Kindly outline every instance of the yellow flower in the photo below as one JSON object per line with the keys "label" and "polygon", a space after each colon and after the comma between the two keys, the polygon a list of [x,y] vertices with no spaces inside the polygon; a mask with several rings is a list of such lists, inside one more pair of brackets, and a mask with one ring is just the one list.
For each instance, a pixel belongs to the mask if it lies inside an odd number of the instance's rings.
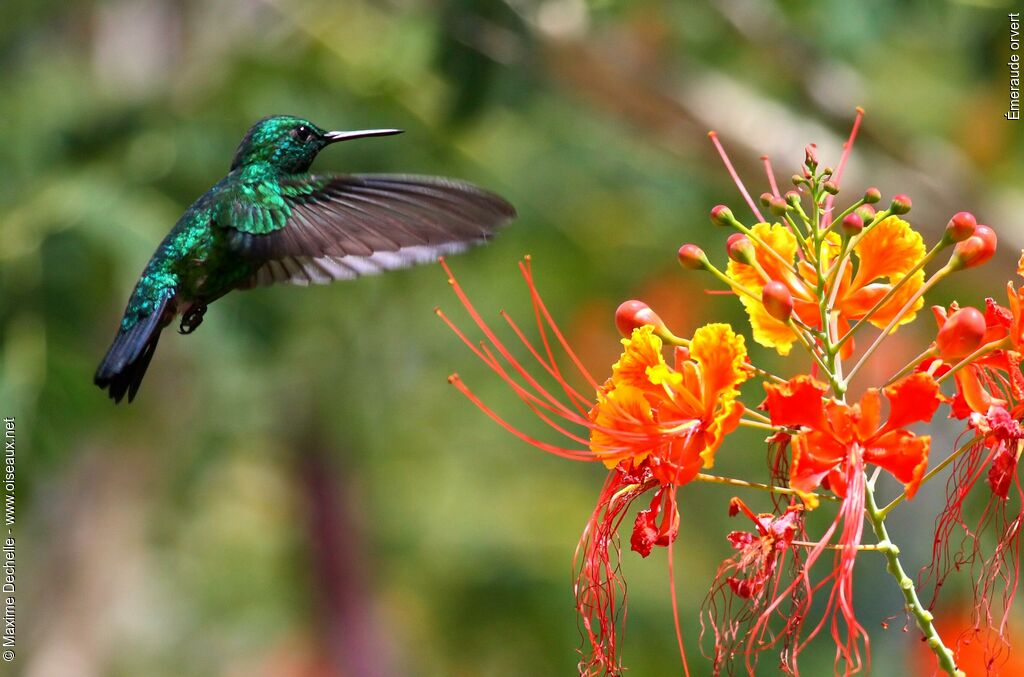
{"label": "yellow flower", "polygon": [[[826,282],[823,293],[830,298],[835,284],[839,284],[834,309],[838,312],[837,329],[839,336],[845,335],[851,322],[860,319],[923,259],[926,252],[922,237],[905,221],[895,216],[890,216],[874,226],[856,241],[852,255],[857,265],[847,265],[837,283],[835,274]],[[785,225],[761,223],[751,228],[760,243],[754,240],[757,262],[768,278],[785,284],[793,297],[795,315],[806,325],[821,329],[816,267],[811,262],[798,258],[798,237]],[[757,298],[740,295],[740,299],[749,316],[755,341],[764,346],[774,348],[782,355],[788,355],[796,337],[787,326],[769,315],[759,300],[767,280],[756,267],[730,260],[726,273],[730,278],[753,293]],[[924,284],[924,271],[918,270],[868,319],[871,324],[884,329]],[[823,247],[822,270],[829,271],[840,253],[841,239],[835,232],[828,232]],[[924,300],[919,298],[900,319],[897,326],[912,321]],[[843,358],[853,352],[853,340],[843,345]],[[804,241],[809,250],[813,248],[813,240],[809,237]]]}

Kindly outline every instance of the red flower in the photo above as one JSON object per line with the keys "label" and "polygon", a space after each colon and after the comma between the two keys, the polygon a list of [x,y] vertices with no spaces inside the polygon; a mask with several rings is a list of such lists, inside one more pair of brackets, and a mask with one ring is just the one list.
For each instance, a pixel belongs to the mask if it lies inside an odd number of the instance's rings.
{"label": "red flower", "polygon": [[807,376],[799,376],[783,384],[765,383],[767,397],[761,408],[769,412],[772,424],[800,429],[792,439],[793,456],[790,472],[790,483],[812,508],[817,504],[811,492],[824,483],[839,497],[847,495],[847,464],[871,463],[886,469],[905,485],[908,497],[915,493],[927,465],[930,437],[915,435],[904,428],[911,423],[930,421],[937,408],[945,399],[933,378],[924,372],[910,376],[883,390],[890,404],[889,418],[885,424],[881,423],[881,395],[877,389],[869,389],[858,404],[850,405],[826,398],[827,387]]}
{"label": "red flower", "polygon": [[[632,502],[649,490],[658,489],[649,506],[636,517],[630,547],[645,558],[655,546],[669,546],[678,533],[679,517],[675,497],[676,488],[692,480],[702,467],[710,467],[725,435],[735,429],[744,410],[737,386],[749,377],[744,339],[725,324],[709,324],[698,329],[685,348],[676,348],[672,366],[665,359],[659,330],[674,341],[666,327],[646,324],[634,328],[639,311],[647,321],[658,321],[651,309],[633,304],[621,307],[618,319],[632,329],[619,360],[613,365],[611,377],[600,386],[584,367],[552,319],[535,288],[528,259],[520,265],[533,302],[541,345],[534,345],[508,315],[502,315],[519,340],[563,394],[552,393],[514,355],[483,320],[442,261],[456,294],[486,339],[477,346],[440,311],[436,312],[472,351],[499,376],[536,415],[570,442],[569,447],[545,442],[525,434],[487,406],[455,374],[448,380],[490,417],[519,438],[543,450],[570,459],[603,463],[610,471],[594,511],[577,547],[576,605],[590,647],[580,665],[582,675],[621,671],[617,649],[618,624],[623,620],[624,590],[618,567],[618,529]],[[595,395],[583,395],[571,382],[555,357],[554,346],[559,346]]]}

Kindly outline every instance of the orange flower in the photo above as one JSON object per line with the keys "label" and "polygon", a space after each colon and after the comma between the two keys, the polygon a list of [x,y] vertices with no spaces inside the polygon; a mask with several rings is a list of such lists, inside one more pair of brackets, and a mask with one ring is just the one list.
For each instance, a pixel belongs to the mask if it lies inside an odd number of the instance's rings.
{"label": "orange flower", "polygon": [[[764,346],[774,348],[782,355],[787,355],[797,338],[787,325],[769,315],[760,300],[766,282],[775,281],[786,284],[793,298],[795,315],[806,325],[821,328],[816,266],[810,261],[798,257],[798,237],[785,225],[758,223],[751,230],[760,242],[755,241],[757,267],[730,259],[726,273],[732,280],[753,293],[754,299],[742,293],[740,299],[749,316],[755,341]],[[890,216],[874,226],[854,242],[853,254],[858,263],[854,274],[850,265],[846,265],[839,280],[834,310],[838,312],[837,328],[839,336],[845,335],[851,321],[859,320],[923,259],[926,253],[922,237],[905,221],[895,216]],[[924,284],[924,272],[919,270],[868,319],[873,325],[884,329]],[[834,231],[825,235],[821,270],[829,271],[840,254],[842,240]],[[910,323],[924,303],[920,298],[900,319],[899,324]],[[838,275],[833,274],[824,285],[824,297],[830,298]],[[852,354],[853,342],[849,340],[843,347],[843,358]],[[813,238],[805,239],[809,251],[813,250]]]}
{"label": "orange flower", "polygon": [[690,481],[702,467],[711,467],[724,435],[737,427],[744,408],[738,400],[737,385],[747,379],[745,341],[726,324],[709,324],[696,331],[688,349],[676,348],[674,367],[669,367],[662,354],[662,342],[649,325],[633,330],[631,337],[622,341],[625,348],[619,360],[613,367],[613,373],[599,391],[597,403],[590,412],[591,423],[590,448],[610,469],[628,459],[635,467],[647,459],[656,480],[663,484],[679,485]]}
{"label": "orange flower", "polygon": [[[634,329],[608,380],[601,386],[588,372],[551,317],[536,288],[528,258],[519,265],[531,296],[540,345],[528,339],[524,331],[505,313],[501,316],[544,375],[559,387],[553,390],[516,358],[514,353],[482,318],[442,260],[452,288],[485,340],[474,342],[439,309],[437,313],[476,356],[500,377],[533,413],[568,441],[564,447],[528,435],[491,409],[454,374],[448,380],[503,428],[535,447],[569,459],[604,463],[610,470],[596,506],[577,546],[575,598],[577,610],[590,648],[579,665],[581,675],[620,674],[622,670],[618,653],[619,628],[625,617],[624,587],[619,566],[618,528],[635,500],[649,491],[655,491],[649,508],[637,514],[630,541],[632,549],[646,558],[655,546],[669,546],[678,534],[680,513],[676,500],[676,486],[692,480],[701,467],[710,467],[724,435],[735,429],[744,410],[736,386],[748,378],[744,339],[725,324],[711,324],[697,329],[687,349],[677,349],[671,368],[662,356],[663,343],[656,333],[663,328],[645,324]],[[587,384],[585,391],[596,392],[596,402],[571,383],[577,380]],[[578,379],[562,371],[561,360],[574,365]],[[681,657],[685,659],[676,610],[673,606]],[[670,581],[674,581],[671,552],[669,548]],[[555,348],[561,348],[562,360],[556,359]]]}
{"label": "orange flower", "polygon": [[937,408],[945,399],[933,377],[918,372],[883,390],[890,406],[888,422],[881,424],[881,395],[877,389],[869,389],[858,404],[851,405],[824,398],[827,387],[807,376],[799,376],[783,384],[766,383],[767,398],[762,406],[769,414],[773,424],[801,429],[793,438],[793,456],[790,471],[790,484],[811,508],[817,504],[810,492],[827,481],[829,488],[840,497],[846,497],[848,463],[872,463],[886,469],[905,485],[908,498],[916,492],[927,464],[930,442],[929,436],[918,436],[904,428],[911,423],[931,420]]}

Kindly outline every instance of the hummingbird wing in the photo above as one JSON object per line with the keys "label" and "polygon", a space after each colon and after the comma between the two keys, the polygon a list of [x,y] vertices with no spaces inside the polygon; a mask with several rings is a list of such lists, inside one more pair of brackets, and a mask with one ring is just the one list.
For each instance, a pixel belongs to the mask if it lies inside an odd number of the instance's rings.
{"label": "hummingbird wing", "polygon": [[446,178],[404,175],[316,175],[289,178],[276,183],[276,194],[267,194],[267,189],[238,192],[226,203],[227,217],[216,221],[229,226],[227,244],[246,258],[264,263],[244,286],[266,285],[281,282],[303,285],[346,279],[435,260],[438,256],[455,253],[490,239],[496,230],[516,216],[514,208],[502,198],[470,184]]}

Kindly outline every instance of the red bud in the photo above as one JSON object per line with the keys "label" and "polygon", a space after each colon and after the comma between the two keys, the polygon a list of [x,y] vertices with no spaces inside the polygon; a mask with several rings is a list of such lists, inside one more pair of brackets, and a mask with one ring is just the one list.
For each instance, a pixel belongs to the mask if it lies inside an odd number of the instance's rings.
{"label": "red bud", "polygon": [[971,236],[956,245],[950,261],[954,270],[976,267],[985,263],[994,256],[997,246],[997,236],[992,229],[984,225],[978,225]]}
{"label": "red bud", "polygon": [[865,204],[857,208],[854,213],[861,217],[864,224],[869,224],[874,220],[876,213],[875,208],[870,205]]}
{"label": "red bud", "polygon": [[908,213],[912,207],[912,201],[910,197],[904,194],[899,194],[893,197],[889,210],[891,214],[900,215]]}
{"label": "red bud", "polygon": [[656,332],[660,334],[668,331],[664,321],[644,302],[637,300],[628,300],[619,305],[615,313],[615,322],[620,334],[627,338],[631,336],[634,329],[647,325],[651,325],[655,327]]}
{"label": "red bud", "polygon": [[863,200],[865,204],[871,204],[878,203],[881,199],[881,193],[879,189],[875,187],[871,187],[866,190],[864,195]]}
{"label": "red bud", "polygon": [[955,242],[960,242],[968,238],[973,235],[977,226],[976,218],[970,212],[962,211],[954,215],[947,224],[946,229],[946,233],[950,241]]}
{"label": "red bud", "polygon": [[719,226],[730,226],[734,220],[734,216],[728,206],[720,204],[714,207],[710,213],[711,222]]}
{"label": "red bud", "polygon": [[792,314],[793,308],[793,301],[791,293],[786,285],[778,281],[770,281],[764,287],[762,293],[762,302],[769,315],[782,322],[787,322]]}
{"label": "red bud", "polygon": [[947,319],[938,333],[936,343],[942,358],[948,360],[966,357],[981,345],[986,329],[986,322],[983,314],[974,307],[965,307],[955,312]]}
{"label": "red bud", "polygon": [[755,250],[753,244],[747,236],[741,233],[737,233],[732,235],[728,238],[726,246],[728,257],[735,262],[750,265],[752,265],[755,259]]}
{"label": "red bud", "polygon": [[783,198],[773,198],[771,202],[768,206],[770,212],[777,216],[781,216],[791,209],[789,205]]}
{"label": "red bud", "polygon": [[774,198],[774,197],[770,192],[765,192],[760,195],[759,200],[760,204],[765,207],[768,207]]}
{"label": "red bud", "polygon": [[708,263],[707,257],[701,248],[694,244],[685,244],[678,249],[678,259],[681,265],[685,268],[697,270],[704,269]]}
{"label": "red bud", "polygon": [[844,217],[840,225],[843,233],[849,237],[859,234],[863,230],[864,224],[863,218],[855,212]]}
{"label": "red bud", "polygon": [[817,148],[816,144],[810,144],[805,147],[805,165],[813,171],[818,165],[817,152]]}

